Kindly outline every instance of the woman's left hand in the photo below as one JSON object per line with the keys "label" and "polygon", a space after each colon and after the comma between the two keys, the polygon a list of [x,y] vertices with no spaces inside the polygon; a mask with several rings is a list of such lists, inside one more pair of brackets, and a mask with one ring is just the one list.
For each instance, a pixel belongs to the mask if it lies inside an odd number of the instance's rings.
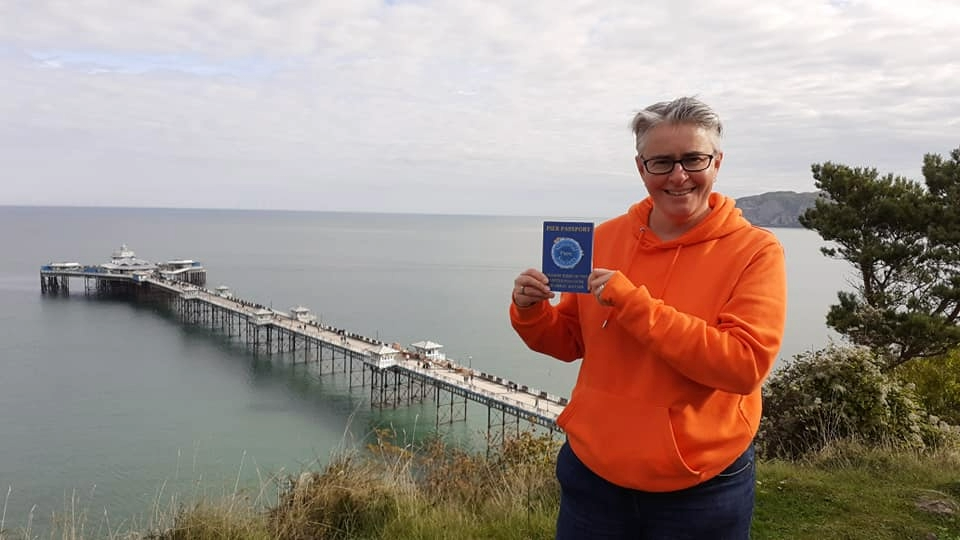
{"label": "woman's left hand", "polygon": [[613,302],[608,299],[604,300],[602,296],[603,290],[608,280],[614,275],[615,271],[602,268],[595,268],[588,277],[588,288],[590,292],[597,300],[601,305],[608,306],[612,306]]}

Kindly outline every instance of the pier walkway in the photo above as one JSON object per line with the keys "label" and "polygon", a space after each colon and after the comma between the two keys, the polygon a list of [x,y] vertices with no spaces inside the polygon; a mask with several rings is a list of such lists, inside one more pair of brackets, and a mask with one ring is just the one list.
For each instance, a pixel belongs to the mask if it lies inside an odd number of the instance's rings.
{"label": "pier walkway", "polygon": [[[414,344],[409,348],[392,344],[320,323],[303,307],[292,308],[290,313],[271,309],[251,301],[233,296],[225,286],[212,291],[205,287],[205,270],[195,261],[173,261],[164,265],[152,265],[138,259],[125,246],[114,254],[114,264],[85,266],[75,263],[51,263],[40,268],[41,289],[44,294],[69,294],[70,278],[84,280],[85,292],[91,294],[131,297],[138,301],[161,303],[175,311],[184,323],[202,325],[231,337],[241,337],[254,352],[292,353],[295,361],[300,350],[304,361],[326,362],[331,373],[339,369],[351,375],[351,387],[369,386],[371,405],[395,407],[434,398],[437,406],[437,423],[466,420],[466,401],[487,406],[488,438],[495,427],[502,429],[525,422],[556,431],[556,421],[568,399],[465,366],[439,352],[441,345],[427,341]],[[124,267],[124,260],[137,262]]]}

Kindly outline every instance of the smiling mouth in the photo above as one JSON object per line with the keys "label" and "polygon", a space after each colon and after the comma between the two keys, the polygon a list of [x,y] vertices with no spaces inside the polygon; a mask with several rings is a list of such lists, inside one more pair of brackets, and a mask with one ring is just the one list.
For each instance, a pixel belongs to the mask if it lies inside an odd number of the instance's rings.
{"label": "smiling mouth", "polygon": [[665,193],[672,196],[679,197],[684,196],[691,193],[695,191],[695,187],[683,190],[664,190]]}

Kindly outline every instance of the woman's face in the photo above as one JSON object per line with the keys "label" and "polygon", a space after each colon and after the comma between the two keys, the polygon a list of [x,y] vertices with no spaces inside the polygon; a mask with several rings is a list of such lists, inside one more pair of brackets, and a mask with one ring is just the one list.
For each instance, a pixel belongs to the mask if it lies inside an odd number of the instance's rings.
{"label": "woman's face", "polygon": [[[648,132],[641,155],[635,159],[641,176],[654,204],[654,211],[676,225],[699,221],[709,210],[708,201],[723,157],[722,152],[716,151],[712,138],[706,130],[698,126],[687,124],[660,124]],[[658,170],[655,165],[667,166],[666,161],[685,159],[684,164],[674,162],[670,171],[665,174],[651,174],[650,169]],[[701,172],[689,172],[682,167],[698,168],[708,161],[709,165]],[[644,165],[645,160],[650,167]]]}

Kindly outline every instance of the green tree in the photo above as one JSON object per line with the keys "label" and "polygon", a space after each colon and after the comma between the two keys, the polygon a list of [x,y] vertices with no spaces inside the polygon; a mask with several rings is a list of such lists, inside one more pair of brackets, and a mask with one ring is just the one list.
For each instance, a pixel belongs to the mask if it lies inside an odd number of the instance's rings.
{"label": "green tree", "polygon": [[929,154],[924,157],[923,173],[929,193],[930,208],[933,213],[928,221],[928,235],[930,244],[935,253],[935,259],[939,264],[930,270],[936,273],[937,284],[934,288],[936,304],[933,308],[934,312],[943,314],[947,320],[956,324],[960,318],[960,147],[952,151],[949,160],[935,154]]}
{"label": "green tree", "polygon": [[838,292],[839,303],[831,306],[827,315],[827,324],[856,344],[870,347],[885,359],[885,369],[890,369],[915,358],[941,355],[960,345],[960,210],[960,151],[958,147],[947,160],[938,155],[925,155],[923,171],[927,186],[895,175],[880,176],[876,169],[856,168],[828,162],[811,166],[815,182],[822,195],[800,218],[802,226],[815,230],[832,245],[820,249],[825,255],[851,262],[860,278],[852,292]]}

